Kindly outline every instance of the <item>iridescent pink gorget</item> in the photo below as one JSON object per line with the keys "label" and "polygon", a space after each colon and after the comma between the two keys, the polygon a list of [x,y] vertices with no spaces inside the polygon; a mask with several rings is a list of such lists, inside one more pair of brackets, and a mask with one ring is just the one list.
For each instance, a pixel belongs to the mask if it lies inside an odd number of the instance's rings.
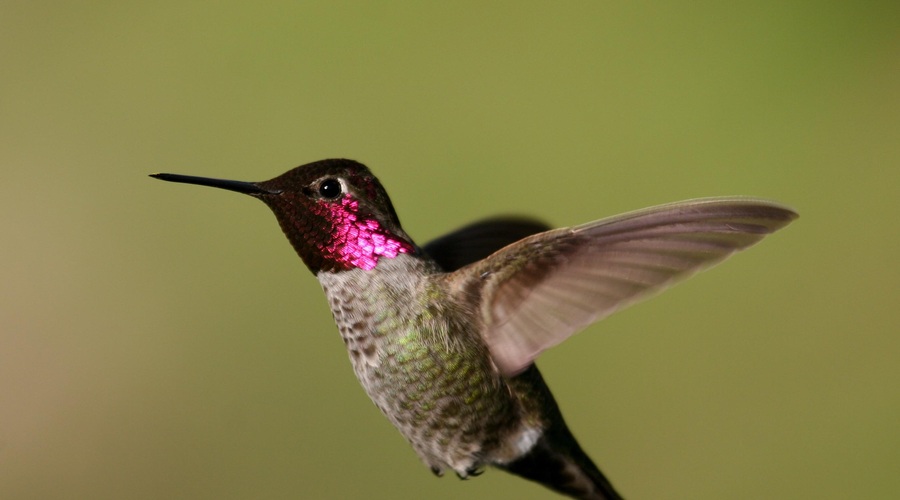
{"label": "iridescent pink gorget", "polygon": [[383,227],[377,220],[361,217],[359,213],[359,202],[347,194],[341,200],[340,205],[323,201],[316,204],[313,211],[329,220],[334,226],[334,230],[327,242],[319,242],[318,245],[326,261],[334,262],[342,267],[370,270],[375,268],[380,258],[393,258],[402,253],[411,253],[415,249],[411,243],[398,238]]}

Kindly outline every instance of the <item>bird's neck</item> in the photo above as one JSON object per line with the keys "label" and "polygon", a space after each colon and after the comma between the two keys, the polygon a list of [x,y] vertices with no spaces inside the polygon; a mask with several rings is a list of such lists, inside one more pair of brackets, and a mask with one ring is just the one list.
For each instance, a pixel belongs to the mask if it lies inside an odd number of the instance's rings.
{"label": "bird's neck", "polygon": [[374,269],[368,270],[358,268],[342,271],[319,271],[317,277],[326,295],[335,321],[358,375],[362,379],[361,368],[376,365],[379,351],[407,329],[402,326],[414,324],[419,318],[427,300],[433,293],[434,283],[430,276],[439,272],[438,266],[428,259],[416,255],[403,253],[393,258],[380,260]]}

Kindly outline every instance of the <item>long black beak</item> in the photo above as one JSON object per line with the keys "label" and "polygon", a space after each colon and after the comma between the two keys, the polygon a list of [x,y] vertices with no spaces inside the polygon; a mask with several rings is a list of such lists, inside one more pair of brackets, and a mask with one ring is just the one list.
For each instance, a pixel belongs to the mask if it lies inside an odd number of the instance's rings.
{"label": "long black beak", "polygon": [[281,191],[273,191],[265,189],[254,183],[248,182],[192,176],[164,173],[149,174],[151,177],[166,181],[199,185],[213,187],[242,193],[250,195],[277,194]]}

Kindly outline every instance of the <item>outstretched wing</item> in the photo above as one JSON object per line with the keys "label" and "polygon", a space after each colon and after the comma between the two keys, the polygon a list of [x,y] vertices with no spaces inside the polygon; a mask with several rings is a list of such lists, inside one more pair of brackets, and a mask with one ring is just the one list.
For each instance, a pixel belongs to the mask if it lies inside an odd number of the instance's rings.
{"label": "outstretched wing", "polygon": [[485,340],[498,367],[505,375],[514,375],[530,365],[542,351],[559,343],[585,327],[721,261],[790,223],[797,215],[793,210],[773,202],[750,198],[728,197],[691,200],[644,209],[570,228],[559,229],[530,236],[450,275],[451,286],[462,293],[479,295]]}
{"label": "outstretched wing", "polygon": [[437,262],[445,272],[452,272],[464,266],[485,258],[504,247],[524,238],[551,229],[546,224],[532,219],[515,217],[497,217],[477,221],[438,238],[426,244],[422,249]]}

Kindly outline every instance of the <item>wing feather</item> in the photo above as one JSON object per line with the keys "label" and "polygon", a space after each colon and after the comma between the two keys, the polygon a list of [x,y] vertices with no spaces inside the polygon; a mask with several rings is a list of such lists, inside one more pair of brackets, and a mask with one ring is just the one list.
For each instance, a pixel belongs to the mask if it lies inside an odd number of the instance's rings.
{"label": "wing feather", "polygon": [[528,367],[542,351],[561,342],[585,327],[721,261],[790,223],[797,215],[793,210],[775,203],[759,199],[730,197],[692,200],[654,207],[573,227],[538,233],[508,246],[450,276],[460,290],[478,295],[485,340],[498,367],[504,374],[513,375]]}

